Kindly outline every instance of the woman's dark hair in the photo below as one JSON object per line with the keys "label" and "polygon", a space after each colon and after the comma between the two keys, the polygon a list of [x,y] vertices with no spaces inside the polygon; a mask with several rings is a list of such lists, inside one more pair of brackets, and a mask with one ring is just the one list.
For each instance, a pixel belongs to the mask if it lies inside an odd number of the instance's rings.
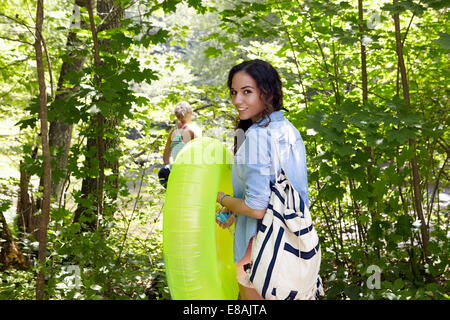
{"label": "woman's dark hair", "polygon": [[[270,122],[270,113],[283,109],[287,111],[283,106],[283,97],[281,80],[277,71],[271,64],[262,60],[256,59],[242,62],[231,69],[228,76],[227,86],[231,90],[233,76],[238,72],[244,71],[254,79],[263,96],[265,104],[265,107],[262,113],[260,120],[264,120],[265,116],[269,116],[269,121],[263,126],[267,126]],[[245,131],[252,125],[252,121],[250,119],[246,120],[239,120],[237,124],[237,129],[243,129]],[[238,149],[235,142],[235,151]]]}

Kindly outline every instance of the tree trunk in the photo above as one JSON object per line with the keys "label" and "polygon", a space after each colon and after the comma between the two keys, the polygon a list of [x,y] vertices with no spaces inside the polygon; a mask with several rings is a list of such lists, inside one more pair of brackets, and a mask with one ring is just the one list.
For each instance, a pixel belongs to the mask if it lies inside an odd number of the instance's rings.
{"label": "tree trunk", "polygon": [[[34,236],[39,242],[39,236],[37,232],[40,223],[39,220],[40,216],[34,214],[40,209],[41,203],[41,199],[34,200],[30,197],[29,190],[29,182],[30,178],[22,163],[20,164],[20,189],[18,198],[17,213],[19,217],[17,222],[19,229]],[[66,177],[66,171],[67,161],[71,143],[73,125],[56,118],[50,123],[49,134],[49,147],[62,151],[51,157],[54,164],[55,162],[54,170],[61,172]],[[66,88],[64,84],[66,80],[66,75],[72,71],[81,71],[87,55],[77,52],[77,47],[82,45],[75,32],[71,31],[68,36],[66,47],[70,51],[69,55],[71,59],[68,61],[63,61],[60,72],[55,100],[62,99],[70,92],[77,88]],[[59,204],[62,196],[62,191],[66,182],[66,178],[62,178],[57,181],[52,180],[51,187],[51,195]],[[77,6],[85,6],[85,0],[75,0]],[[35,147],[30,158],[36,159],[38,147]],[[81,20],[80,27],[85,28],[87,23]],[[39,185],[43,187],[43,179]]]}
{"label": "tree trunk", "polygon": [[0,272],[10,268],[21,269],[25,269],[29,267],[29,263],[22,253],[18,248],[16,242],[15,242],[9,229],[5,218],[2,212],[0,212]]}
{"label": "tree trunk", "polygon": [[[367,66],[367,62],[366,47],[364,44],[364,26],[363,22],[364,14],[363,16],[364,9],[362,0],[358,0],[358,11],[359,27],[361,47],[360,49],[361,65],[361,72],[362,94],[362,98],[363,106],[366,106],[368,102],[368,87]],[[372,161],[368,163],[366,168],[368,185],[369,191],[371,195],[373,190],[372,185],[373,181],[372,170],[372,165],[374,162],[373,155],[373,151],[371,147],[367,144],[364,148],[364,150],[369,156]],[[374,200],[373,196],[369,196],[369,208],[370,213],[373,223],[375,219],[375,211],[370,208],[373,204]]]}
{"label": "tree trunk", "polygon": [[[98,129],[96,142],[97,152],[97,158],[99,166],[99,174],[97,180],[96,192],[97,196],[97,206],[96,211],[98,217],[101,217],[103,213],[103,193],[105,174],[105,164],[104,153],[105,149],[104,130],[104,117],[101,111],[99,111],[96,117],[96,124]],[[94,62],[97,67],[101,66],[102,62],[100,58],[99,49],[99,41],[97,35],[97,30],[95,25],[92,5],[92,1],[88,0],[88,7],[87,5],[89,16],[90,26],[93,39],[94,53]],[[96,78],[97,86],[100,86],[102,80],[98,74],[94,77]]]}
{"label": "tree trunk", "polygon": [[[49,140],[50,147],[62,150],[56,156],[52,156],[52,161],[55,165],[54,169],[60,171],[64,177],[66,174],[66,169],[68,156],[70,148],[73,128],[73,124],[67,123],[57,118],[50,123]],[[66,88],[64,84],[66,80],[66,75],[72,71],[80,71],[85,63],[86,55],[82,53],[78,52],[78,47],[82,44],[78,38],[76,32],[72,31],[68,35],[66,47],[69,48],[75,48],[70,50],[69,57],[72,58],[68,61],[63,61],[61,68],[58,82],[57,93],[55,100],[64,99],[67,94],[76,89],[75,87],[70,88]],[[52,195],[59,204],[62,194],[62,190],[66,182],[66,178],[62,178],[57,181],[52,181]],[[86,0],[75,0],[75,6],[86,6]],[[86,28],[87,26],[86,22],[80,19],[80,28]]]}
{"label": "tree trunk", "polygon": [[[429,238],[428,230],[423,211],[422,202],[422,197],[420,189],[420,178],[418,168],[416,152],[416,143],[415,139],[409,139],[409,145],[413,150],[413,156],[411,160],[410,159],[412,170],[413,182],[414,198],[417,214],[421,222],[421,232],[425,256],[429,256],[428,246]],[[396,50],[398,58],[398,63],[400,71],[403,92],[403,96],[405,103],[408,108],[411,108],[409,92],[409,87],[403,55],[403,46],[400,31],[400,20],[399,15],[397,12],[394,17],[396,44]],[[394,0],[394,3],[398,1]]]}
{"label": "tree trunk", "polygon": [[367,75],[366,52],[366,48],[363,41],[363,2],[362,0],[358,0],[358,8],[359,24],[359,28],[361,39],[360,38],[361,44],[361,48],[360,52],[361,58],[361,71],[362,90],[362,95],[363,105],[367,104],[368,98],[368,90]]}
{"label": "tree trunk", "polygon": [[[39,203],[35,202],[30,195],[29,190],[30,175],[28,173],[25,168],[23,161],[21,161],[19,166],[20,170],[20,183],[16,214],[18,215],[17,223],[18,229],[26,233],[32,234],[36,239],[38,238],[37,231],[39,228],[39,216],[33,214],[39,210]],[[32,159],[36,159],[39,147],[35,146],[32,152],[31,157]]]}
{"label": "tree trunk", "polygon": [[51,182],[51,161],[48,137],[47,108],[47,99],[45,79],[44,68],[42,54],[42,29],[44,14],[44,7],[43,0],[38,0],[37,4],[36,21],[35,46],[37,70],[40,98],[40,117],[41,129],[42,147],[44,159],[43,165],[44,169],[43,184],[44,184],[40,226],[39,233],[39,244],[38,259],[41,266],[37,279],[36,294],[36,299],[41,301],[44,297],[44,289],[45,283],[44,272],[42,268],[45,261],[47,249],[46,247],[47,237],[47,232],[50,210]]}
{"label": "tree trunk", "polygon": [[[113,116],[107,117],[100,112],[91,119],[90,130],[97,138],[87,138],[87,149],[96,148],[96,159],[98,162],[98,175],[95,177],[85,177],[82,182],[81,198],[88,199],[90,195],[93,200],[88,207],[79,204],[75,213],[74,222],[79,222],[82,217],[86,223],[86,226],[92,231],[98,228],[98,220],[103,214],[103,208],[104,202],[103,195],[103,191],[105,180],[105,176],[104,172],[106,168],[112,169],[113,174],[118,174],[118,162],[109,162],[105,160],[104,153],[118,146],[118,134],[112,134],[113,138],[104,138],[105,132],[109,130],[115,130],[118,124],[118,119]],[[90,18],[91,31],[93,36],[94,58],[95,65],[98,66],[102,64],[99,52],[101,46],[108,48],[108,44],[107,40],[99,41],[96,35],[101,31],[118,27],[124,15],[124,10],[120,4],[115,4],[113,0],[101,0],[97,1],[97,12],[103,23],[97,27],[94,22],[92,0],[87,1],[87,7]],[[91,163],[88,158],[84,165],[91,167]],[[97,86],[103,80],[96,76]]]}

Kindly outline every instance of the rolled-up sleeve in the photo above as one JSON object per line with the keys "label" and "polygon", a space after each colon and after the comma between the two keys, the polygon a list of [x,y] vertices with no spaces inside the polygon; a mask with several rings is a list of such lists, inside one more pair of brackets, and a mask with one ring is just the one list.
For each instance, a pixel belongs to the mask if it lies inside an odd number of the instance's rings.
{"label": "rolled-up sleeve", "polygon": [[259,210],[268,208],[270,196],[270,176],[271,163],[269,138],[268,140],[267,130],[263,129],[257,129],[255,130],[250,130],[244,143],[245,149],[245,157],[247,161],[243,166],[243,177],[245,182],[244,199],[246,205],[251,208]]}

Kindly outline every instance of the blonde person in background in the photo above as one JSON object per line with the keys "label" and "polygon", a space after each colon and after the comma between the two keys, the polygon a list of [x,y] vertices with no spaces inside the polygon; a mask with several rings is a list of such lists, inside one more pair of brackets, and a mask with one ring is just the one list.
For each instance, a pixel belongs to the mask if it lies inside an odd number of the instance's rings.
{"label": "blonde person in background", "polygon": [[171,168],[172,165],[175,160],[178,153],[189,141],[202,135],[201,128],[192,122],[192,109],[189,103],[185,101],[182,101],[175,106],[174,113],[178,121],[175,128],[169,133],[163,155],[163,160],[164,166],[158,173],[159,180],[164,187],[167,187],[167,183]]}

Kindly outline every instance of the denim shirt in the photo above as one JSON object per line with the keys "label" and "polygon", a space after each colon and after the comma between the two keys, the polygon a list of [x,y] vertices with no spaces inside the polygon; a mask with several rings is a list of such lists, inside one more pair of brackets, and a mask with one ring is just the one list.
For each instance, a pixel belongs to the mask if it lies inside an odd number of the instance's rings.
{"label": "denim shirt", "polygon": [[[245,133],[245,139],[235,154],[232,170],[232,178],[234,197],[242,198],[247,206],[253,209],[267,209],[270,197],[270,182],[275,183],[275,172],[280,173],[280,164],[294,188],[298,191],[305,203],[309,208],[307,173],[305,146],[298,130],[284,116],[284,111],[275,111],[270,116],[264,118],[261,122],[254,123]],[[250,240],[257,232],[258,220],[250,217],[238,214],[235,223],[234,254],[234,263],[240,261],[245,254]],[[261,126],[268,122],[268,117],[270,117],[270,121],[267,127]]]}

